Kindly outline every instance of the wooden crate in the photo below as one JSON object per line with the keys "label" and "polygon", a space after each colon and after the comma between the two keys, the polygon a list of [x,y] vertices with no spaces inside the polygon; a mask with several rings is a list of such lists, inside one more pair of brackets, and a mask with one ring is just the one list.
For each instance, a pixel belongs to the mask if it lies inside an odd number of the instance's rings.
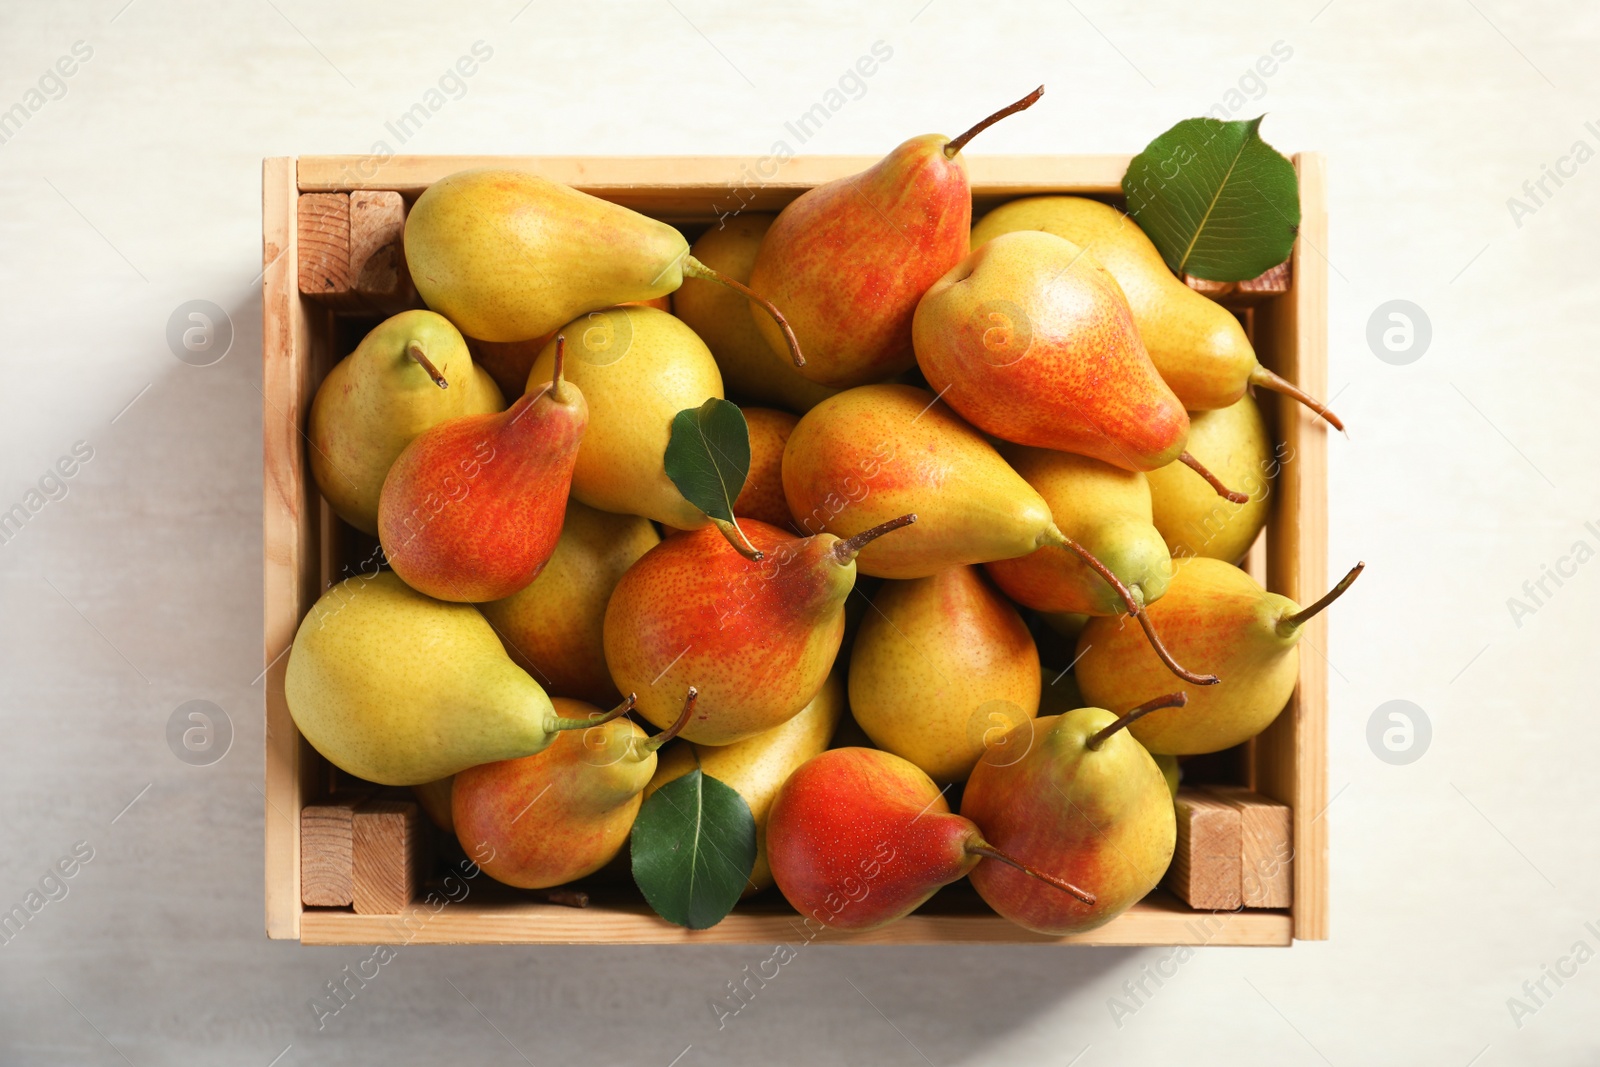
{"label": "wooden crate", "polygon": [[[426,943],[772,943],[811,938],[775,891],[743,906],[711,930],[691,932],[657,919],[640,900],[623,896],[580,910],[533,902],[478,878],[466,898],[437,910],[419,902],[408,919],[301,905],[300,810],[328,798],[335,776],[295,728],[284,698],[285,659],[300,620],[337,571],[342,528],[318,494],[307,469],[303,431],[311,398],[320,379],[354,342],[339,342],[335,307],[302,297],[296,225],[300,193],[397,191],[409,202],[433,181],[456,170],[489,164],[534,172],[689,228],[736,209],[775,210],[816,184],[860,171],[877,161],[868,157],[799,157],[784,163],[772,179],[756,178],[766,161],[710,157],[392,157],[268,158],[263,173],[263,292],[265,678],[266,920],[268,936],[321,944]],[[823,934],[821,941],[869,944],[1016,943],[1280,945],[1328,937],[1327,801],[1325,616],[1306,627],[1299,684],[1287,708],[1268,730],[1240,750],[1232,779],[1290,807],[1294,847],[1291,909],[1196,912],[1163,888],[1100,930],[1063,939],[1037,936],[989,912],[964,884],[945,891],[911,917],[866,935]],[[1272,496],[1268,526],[1247,565],[1271,589],[1304,604],[1326,590],[1326,425],[1288,399],[1262,392],[1257,396],[1287,456]],[[1296,155],[1303,221],[1282,295],[1216,294],[1241,309],[1261,361],[1316,395],[1326,395],[1326,247],[1325,164],[1321,155]],[[1015,195],[1075,193],[1117,200],[1129,156],[971,156],[969,160],[976,214]]]}

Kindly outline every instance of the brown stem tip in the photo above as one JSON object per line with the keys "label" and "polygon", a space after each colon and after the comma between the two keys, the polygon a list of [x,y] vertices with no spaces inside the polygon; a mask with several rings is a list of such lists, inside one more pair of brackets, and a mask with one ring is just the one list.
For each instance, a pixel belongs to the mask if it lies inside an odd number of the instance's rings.
{"label": "brown stem tip", "polygon": [[1086,741],[1086,747],[1091,750],[1098,750],[1107,739],[1140,718],[1157,710],[1182,707],[1187,704],[1188,698],[1186,692],[1177,692],[1152,699],[1130,710],[1105,727],[1089,737]]}
{"label": "brown stem tip", "polygon": [[1042,85],[1023,98],[1003,108],[987,117],[959,136],[945,145],[944,152],[946,158],[954,158],[975,136],[1002,119],[1030,107],[1040,99],[1045,91]]}
{"label": "brown stem tip", "polygon": [[1343,432],[1345,428],[1341,420],[1326,406],[1291,382],[1265,367],[1258,364],[1250,375],[1250,381],[1254,384],[1289,397],[1315,412],[1336,429]]}
{"label": "brown stem tip", "polygon": [[1021,871],[1074,897],[1085,905],[1094,906],[1097,898],[1092,894],[1060,878],[1046,873],[1004,853],[985,842],[980,842],[967,846],[969,852],[1003,863]]}
{"label": "brown stem tip", "polygon": [[1329,592],[1309,606],[1280,620],[1278,627],[1280,633],[1291,632],[1324,610],[1344,593],[1363,571],[1365,566],[1364,562],[1358,562]]}
{"label": "brown stem tip", "polygon": [[853,560],[865,546],[885,534],[913,524],[918,520],[914,513],[904,515],[886,521],[836,543],[833,547],[833,553],[836,561],[842,565]]}
{"label": "brown stem tip", "polygon": [[636,705],[636,694],[630,693],[621,703],[609,711],[582,719],[574,719],[555,716],[553,730],[584,729],[604,725],[628,713]]}
{"label": "brown stem tip", "polygon": [[1184,451],[1179,457],[1179,460],[1198,474],[1223,498],[1235,504],[1243,504],[1248,503],[1250,499],[1248,495],[1228,489],[1217,477],[1188,451]]}
{"label": "brown stem tip", "polygon": [[558,333],[555,339],[555,347],[554,364],[551,384],[549,390],[550,398],[557,403],[564,403],[562,388],[564,377],[565,341],[564,334]]}
{"label": "brown stem tip", "polygon": [[737,280],[704,264],[691,255],[685,255],[683,262],[683,272],[685,276],[716,282],[743,295],[761,307],[780,329],[795,367],[804,367],[806,363],[797,338],[792,328],[780,311],[768,300]]}
{"label": "brown stem tip", "polygon": [[435,385],[442,389],[448,389],[448,381],[428,358],[421,343],[414,340],[408,344],[406,352],[409,357],[423,368]]}
{"label": "brown stem tip", "polygon": [[698,688],[691,686],[687,690],[686,698],[677,720],[667,729],[644,742],[642,747],[645,754],[655,751],[678,736],[692,717],[698,698]]}

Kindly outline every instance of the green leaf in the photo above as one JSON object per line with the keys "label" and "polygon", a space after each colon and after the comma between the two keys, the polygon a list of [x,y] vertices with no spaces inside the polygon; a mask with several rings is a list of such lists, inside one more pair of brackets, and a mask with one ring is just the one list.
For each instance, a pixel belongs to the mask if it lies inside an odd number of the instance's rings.
{"label": "green leaf", "polygon": [[1288,258],[1300,221],[1298,184],[1293,164],[1259,137],[1260,118],[1230,122],[1209,118],[1185,119],[1155,139],[1130,164],[1122,182],[1129,213],[1150,238],[1174,273],[1222,282],[1253,279]]}
{"label": "green leaf", "polygon": [[691,929],[705,929],[717,924],[732,910],[746,886],[756,858],[756,830],[753,816],[745,800],[729,786],[697,769],[664,785],[644,801],[630,835],[633,877],[650,905],[663,919]]}
{"label": "green leaf", "polygon": [[665,471],[685,498],[709,517],[729,522],[734,521],[733,506],[743,487],[750,465],[749,431],[745,418],[737,405],[718,398],[709,398],[701,407],[682,410],[673,419],[671,435],[664,457]]}

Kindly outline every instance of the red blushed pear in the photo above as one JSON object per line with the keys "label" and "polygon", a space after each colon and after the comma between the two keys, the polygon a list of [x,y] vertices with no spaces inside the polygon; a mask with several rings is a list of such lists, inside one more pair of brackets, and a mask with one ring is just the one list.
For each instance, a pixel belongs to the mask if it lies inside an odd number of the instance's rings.
{"label": "red blushed pear", "polygon": [[977,826],[993,846],[1020,862],[1092,888],[1096,899],[1086,903],[1060,893],[1008,867],[984,863],[971,873],[974,888],[999,914],[1034,932],[1060,936],[1090,930],[1107,923],[1149,893],[1166,873],[1175,848],[1176,832],[1172,796],[1158,763],[1124,728],[1158,708],[1181,707],[1187,698],[1182,692],[1151,700],[1120,717],[1099,708],[1084,708],[1019,724],[984,754],[966,784],[960,813]]}
{"label": "red blushed pear", "polygon": [[538,889],[564,884],[597,871],[618,855],[627,840],[642,801],[643,791],[657,769],[656,751],[673,738],[692,714],[698,693],[690,686],[676,724],[651,738],[624,715],[635,703],[632,695],[608,714],[587,703],[557,697],[553,703],[563,718],[595,721],[588,729],[563,733],[552,745],[534,756],[476,766],[457,775],[451,798],[455,833],[464,850],[494,879],[516,887]]}
{"label": "red blushed pear", "polygon": [[1247,499],[1220,486],[1186,451],[1189,417],[1148,356],[1117,280],[1078,246],[1043,231],[1020,231],[1001,235],[977,249],[929,288],[917,307],[914,329],[916,358],[931,387],[957,412],[979,429],[1007,441],[1092,457],[1129,471],[1145,472],[1178,460],[1195,467],[1221,494],[1242,504]]}
{"label": "red blushed pear", "polygon": [[903,515],[844,541],[829,533],[801,539],[754,519],[740,525],[763,559],[746,559],[712,526],[671,536],[639,559],[618,582],[607,607],[604,629],[605,659],[619,691],[640,693],[639,712],[653,724],[666,725],[676,710],[670,696],[692,682],[700,690],[700,711],[682,730],[683,737],[699,745],[731,744],[787,722],[814,698],[832,669],[845,629],[844,604],[856,580],[856,555],[868,542],[917,521],[915,515]]}
{"label": "red blushed pear", "polygon": [[533,582],[551,556],[559,538],[579,444],[588,421],[587,403],[575,384],[563,381],[560,338],[553,380],[501,413],[460,417],[441,424],[419,435],[396,460],[385,480],[379,506],[379,535],[384,552],[395,572],[410,586],[437,599],[461,602],[486,602],[510,596]]}
{"label": "red blushed pear", "polygon": [[940,788],[914,764],[890,753],[867,748],[840,748],[825,752],[802,765],[785,782],[773,804],[767,823],[767,850],[775,881],[783,895],[807,920],[835,930],[860,932],[874,929],[908,915],[943,886],[982,869],[1002,865],[1083,909],[1094,907],[1097,895],[1025,864],[993,846],[973,820],[951,813]]}
{"label": "red blushed pear", "polygon": [[[781,307],[808,358],[799,373],[825,386],[846,387],[880,380],[908,369],[914,363],[910,325],[919,298],[939,277],[962,260],[970,248],[971,188],[961,150],[972,137],[1001,118],[1032,105],[1042,95],[1043,87],[954,139],[935,134],[909,139],[868,171],[810,189],[783,210],[763,238],[749,284]],[[787,350],[777,323],[757,317],[756,325],[776,352]]]}

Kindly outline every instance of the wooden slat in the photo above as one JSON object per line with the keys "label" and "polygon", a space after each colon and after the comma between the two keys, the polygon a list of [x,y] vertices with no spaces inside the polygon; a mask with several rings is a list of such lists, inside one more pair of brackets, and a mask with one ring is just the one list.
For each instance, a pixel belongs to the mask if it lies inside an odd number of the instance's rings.
{"label": "wooden slat", "polygon": [[361,806],[353,815],[352,903],[357,914],[397,914],[414,900],[422,854],[422,824],[418,805],[409,801],[373,800]]}
{"label": "wooden slat", "polygon": [[1240,817],[1241,851],[1241,893],[1243,906],[1258,908],[1286,908],[1291,906],[1293,854],[1291,810],[1286,806],[1242,787],[1212,786],[1206,788],[1206,792],[1236,809]]}
{"label": "wooden slat", "polygon": [[[1257,738],[1256,790],[1289,805],[1293,812],[1293,909],[1295,938],[1317,941],[1328,937],[1327,730],[1327,614],[1312,619],[1302,630],[1299,683],[1285,712]],[[1257,394],[1278,436],[1289,448],[1291,457],[1280,473],[1268,527],[1268,587],[1304,605],[1327,589],[1327,429],[1324,421],[1286,397]],[[1320,154],[1302,153],[1295,157],[1301,190],[1302,223],[1292,258],[1292,284],[1288,296],[1257,307],[1257,354],[1269,367],[1314,395],[1327,397],[1327,228],[1325,162]]]}
{"label": "wooden slat", "polygon": [[[398,935],[408,943],[581,944],[800,944],[810,933],[795,912],[777,908],[738,910],[710,929],[695,932],[663,921],[644,906],[571,908],[523,901],[480,900],[477,887],[465,900],[435,910],[423,904],[402,918],[360,915],[344,911],[308,912],[303,921],[303,941],[308,944],[392,944]],[[1035,934],[995,915],[977,912],[953,914],[919,912],[875,931],[848,935],[825,932],[816,937],[817,943],[863,945],[937,944],[1222,945],[1280,946],[1290,944],[1290,916],[1278,911],[1248,911],[1214,916],[1198,914],[1160,890],[1101,929],[1061,938]]]}
{"label": "wooden slat", "polygon": [[350,906],[354,899],[353,864],[353,817],[364,798],[353,797],[305,806],[300,813],[301,899],[306,906]]}
{"label": "wooden slat", "polygon": [[354,274],[353,290],[370,300],[397,299],[401,297],[405,279],[403,248],[403,235],[406,212],[403,198],[395,191],[358,191],[350,193],[350,255]]}
{"label": "wooden slat", "polygon": [[274,157],[263,164],[263,529],[265,741],[265,875],[266,921],[269,938],[295,938],[300,932],[299,812],[321,762],[297,732],[284,699],[285,656],[300,620],[317,595],[319,534],[299,428],[320,370],[314,365],[318,343],[298,294],[295,159]]}
{"label": "wooden slat", "polygon": [[1241,878],[1241,818],[1236,807],[1202,790],[1181,788],[1176,799],[1177,841],[1173,859],[1163,884],[1194,908],[1205,910],[1232,910],[1242,907]]}
{"label": "wooden slat", "polygon": [[1291,288],[1292,274],[1292,261],[1285,261],[1255,278],[1237,282],[1218,282],[1185,275],[1184,280],[1189,287],[1231,307],[1243,307],[1252,306],[1287,294]]}

